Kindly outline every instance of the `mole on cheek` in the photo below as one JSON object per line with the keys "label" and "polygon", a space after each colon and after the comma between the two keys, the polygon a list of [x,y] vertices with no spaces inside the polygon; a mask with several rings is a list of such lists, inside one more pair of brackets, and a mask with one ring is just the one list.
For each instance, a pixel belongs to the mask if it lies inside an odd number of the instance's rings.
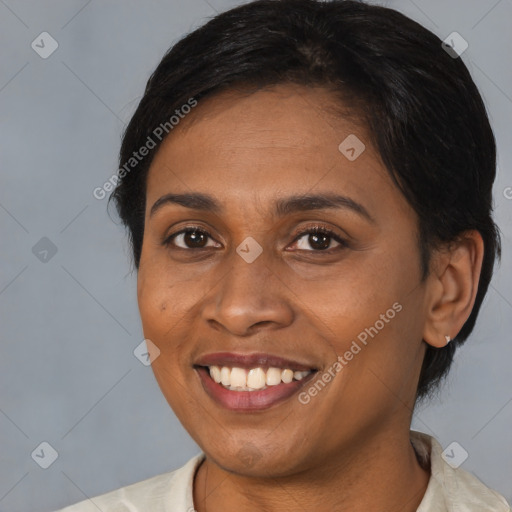
{"label": "mole on cheek", "polygon": [[161,313],[162,312],[166,310],[167,306],[167,302],[165,300],[162,304],[161,302],[160,309]]}

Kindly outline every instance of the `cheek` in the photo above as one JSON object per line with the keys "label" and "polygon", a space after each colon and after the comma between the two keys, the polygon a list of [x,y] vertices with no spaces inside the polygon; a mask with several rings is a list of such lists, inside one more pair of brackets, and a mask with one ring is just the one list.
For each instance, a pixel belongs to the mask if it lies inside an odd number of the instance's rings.
{"label": "cheek", "polygon": [[167,268],[165,262],[154,259],[149,263],[140,266],[137,281],[137,297],[143,323],[145,319],[156,319],[161,317],[163,319],[179,314],[184,305],[184,299],[187,299],[187,293],[183,286],[176,280],[177,274],[176,268]]}
{"label": "cheek", "polygon": [[180,320],[183,316],[180,312],[180,301],[174,298],[180,296],[173,284],[161,278],[162,273],[157,271],[156,266],[145,265],[139,272],[137,282],[137,293],[138,303],[144,336],[158,347],[159,353],[151,365],[155,377],[165,397],[172,408],[179,408],[182,398],[182,392],[185,388],[184,383],[185,379],[181,372],[181,362],[183,358],[182,349],[178,340],[180,340]]}
{"label": "cheek", "polygon": [[148,327],[155,324],[155,319],[158,324],[158,313],[162,311],[161,305],[166,303],[161,296],[161,292],[158,286],[151,277],[151,275],[146,266],[143,271],[139,271],[137,283],[137,298],[141,319],[145,334]]}
{"label": "cheek", "polygon": [[[322,283],[310,283],[297,291],[297,295],[317,317],[321,319],[321,323],[333,333],[340,334],[341,349],[345,343],[376,323],[379,332],[393,322],[397,312],[392,307],[395,302],[400,301],[403,294],[401,290],[402,284],[401,278],[396,275],[396,269],[388,268],[383,264],[375,264],[370,255],[364,262],[357,263],[356,268],[347,268],[335,275],[329,280]],[[380,319],[380,315],[385,315],[384,319]]]}
{"label": "cheek", "polygon": [[163,361],[174,367],[179,358],[187,354],[186,341],[193,328],[192,324],[198,317],[198,308],[202,290],[200,281],[192,281],[180,279],[175,269],[166,269],[165,264],[159,265],[155,262],[151,265],[145,265],[138,275],[137,288],[137,296],[144,337],[151,340],[159,349],[164,357],[154,362],[159,371],[164,371],[160,366]]}
{"label": "cheek", "polygon": [[396,246],[392,244],[361,259],[350,271],[338,276],[329,283],[328,291],[321,296],[316,288],[312,288],[313,293],[307,296],[313,310],[331,339],[331,343],[337,354],[343,357],[344,374],[359,387],[365,382],[376,384],[382,378],[390,388],[400,387],[400,381],[405,378],[404,368],[415,360],[418,347],[418,308],[421,301],[421,289],[419,285],[419,270],[415,249],[402,243]]}
{"label": "cheek", "polygon": [[162,273],[156,271],[156,268],[145,265],[139,272],[137,280],[137,297],[142,325],[145,337],[150,339],[154,338],[154,342],[158,345],[162,334],[172,326],[173,317],[179,312],[175,312],[176,306],[176,302],[170,299],[175,295],[172,283],[168,283],[166,279],[162,277]]}

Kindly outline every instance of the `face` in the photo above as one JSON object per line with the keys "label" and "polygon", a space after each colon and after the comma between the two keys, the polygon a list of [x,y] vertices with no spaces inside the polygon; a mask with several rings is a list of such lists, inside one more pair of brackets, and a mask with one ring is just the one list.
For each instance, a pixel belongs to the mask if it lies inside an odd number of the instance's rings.
{"label": "face", "polygon": [[[425,314],[425,288],[421,280],[416,216],[387,173],[363,128],[347,118],[333,116],[334,98],[326,90],[284,85],[247,95],[226,91],[203,101],[175,128],[156,154],[148,173],[144,238],[138,276],[138,299],[145,338],[157,347],[152,365],[159,387],[185,428],[213,462],[231,472],[249,475],[285,475],[327,465],[372,437],[395,429],[408,429],[424,348],[421,341]],[[366,146],[356,145],[354,135]]]}

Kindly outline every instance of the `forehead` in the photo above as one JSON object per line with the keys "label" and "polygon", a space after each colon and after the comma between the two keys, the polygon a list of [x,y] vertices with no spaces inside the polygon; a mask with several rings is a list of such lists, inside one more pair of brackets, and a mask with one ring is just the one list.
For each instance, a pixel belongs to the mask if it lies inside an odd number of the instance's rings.
{"label": "forehead", "polygon": [[[201,101],[173,130],[160,147],[151,165],[148,177],[147,198],[149,204],[171,188],[175,191],[200,190],[222,197],[236,199],[241,204],[257,196],[260,201],[266,196],[274,198],[277,193],[292,189],[301,194],[319,187],[360,196],[373,187],[381,194],[387,191],[396,194],[379,156],[370,143],[366,130],[354,115],[341,115],[348,110],[330,91],[322,88],[303,87],[295,85],[280,85],[271,88],[252,92],[228,90]],[[356,159],[351,160],[339,149],[346,139],[359,145],[356,150],[364,149]]]}
{"label": "forehead", "polygon": [[[258,90],[238,89],[227,90],[201,100],[191,113],[183,118],[163,144],[180,145],[192,136],[199,143],[215,140],[222,143],[219,148],[273,149],[286,151],[303,150],[310,148],[326,148],[332,137],[335,141],[345,132],[357,131],[366,139],[366,129],[353,112],[325,88],[300,86],[293,84],[282,84]],[[209,150],[211,145],[207,144],[203,150]]]}

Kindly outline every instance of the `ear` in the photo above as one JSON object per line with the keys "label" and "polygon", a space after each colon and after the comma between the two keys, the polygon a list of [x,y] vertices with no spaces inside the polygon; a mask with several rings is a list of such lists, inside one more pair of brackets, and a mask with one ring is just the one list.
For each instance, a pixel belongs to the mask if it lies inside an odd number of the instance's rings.
{"label": "ear", "polygon": [[427,280],[428,293],[426,295],[426,318],[423,335],[424,341],[430,345],[439,348],[445,346],[449,341],[446,337],[455,338],[470,315],[474,304],[477,293],[484,251],[484,244],[480,233],[474,229],[461,234],[458,239],[443,248],[433,252],[431,272]]}

